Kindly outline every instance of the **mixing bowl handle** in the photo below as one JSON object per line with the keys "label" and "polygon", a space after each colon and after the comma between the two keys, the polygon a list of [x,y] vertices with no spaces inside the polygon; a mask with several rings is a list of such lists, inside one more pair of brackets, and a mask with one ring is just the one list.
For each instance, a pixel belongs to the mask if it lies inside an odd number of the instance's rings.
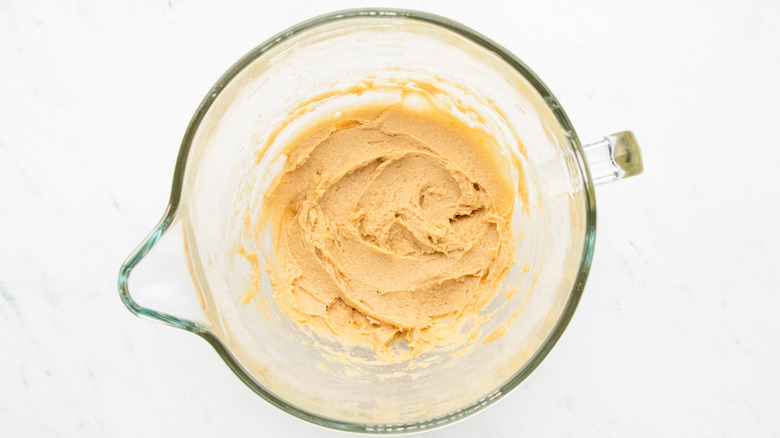
{"label": "mixing bowl handle", "polygon": [[[183,223],[171,213],[169,208],[164,217],[144,241],[128,258],[120,268],[118,283],[120,296],[126,307],[134,314],[199,334],[207,333],[210,324],[202,294],[193,280]],[[129,287],[132,272],[132,295]]]}
{"label": "mixing bowl handle", "polygon": [[630,131],[625,131],[606,136],[584,146],[584,152],[593,181],[597,185],[640,174],[643,170],[643,164],[640,150],[634,134]]}

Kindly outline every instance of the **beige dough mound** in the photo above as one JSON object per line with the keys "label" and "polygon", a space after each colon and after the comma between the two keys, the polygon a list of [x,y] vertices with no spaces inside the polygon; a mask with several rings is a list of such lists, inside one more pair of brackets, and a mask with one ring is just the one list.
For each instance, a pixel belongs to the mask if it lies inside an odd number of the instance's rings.
{"label": "beige dough mound", "polygon": [[282,312],[320,334],[333,335],[345,342],[374,348],[382,360],[407,359],[427,350],[452,344],[463,333],[462,322],[479,313],[494,296],[513,261],[513,238],[510,222],[517,189],[492,137],[432,104],[423,109],[399,103],[389,106],[376,105],[341,112],[309,128],[291,141],[285,152],[288,161],[264,198],[266,217],[273,227],[274,268],[272,274],[274,296]]}

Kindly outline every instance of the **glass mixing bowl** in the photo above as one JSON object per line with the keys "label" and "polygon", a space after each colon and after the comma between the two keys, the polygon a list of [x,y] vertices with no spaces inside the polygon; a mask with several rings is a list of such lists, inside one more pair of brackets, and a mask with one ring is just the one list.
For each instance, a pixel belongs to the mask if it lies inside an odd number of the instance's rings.
{"label": "glass mixing bowl", "polygon": [[[162,220],[120,268],[119,287],[122,300],[132,312],[196,334],[207,340],[248,387],[277,407],[304,420],[335,429],[373,433],[397,433],[423,430],[447,424],[479,411],[513,389],[537,367],[564,331],[580,298],[591,263],[595,233],[594,185],[642,172],[638,146],[630,131],[611,135],[583,147],[556,98],[534,73],[507,50],[464,26],[438,16],[406,10],[349,10],[324,15],[294,26],[255,48],[227,71],[200,104],[185,133],[176,165],[170,202]],[[319,109],[312,102],[342,103],[362,96],[348,92],[359,84],[398,80],[436,83],[454,110],[478,113],[477,122],[501,141],[500,152],[512,165],[514,181],[528,187],[527,197],[518,199],[511,225],[522,235],[515,253],[518,263],[509,271],[497,296],[482,313],[490,316],[466,349],[429,352],[396,364],[372,360],[372,352],[302,329],[278,309],[267,276],[259,279],[260,296],[248,304],[244,294],[252,281],[253,264],[236,250],[240,246],[256,251],[259,261],[273,262],[271,230],[262,229],[262,239],[248,238],[243,218],[261,214],[263,193],[283,165],[281,126],[292,117]]]}

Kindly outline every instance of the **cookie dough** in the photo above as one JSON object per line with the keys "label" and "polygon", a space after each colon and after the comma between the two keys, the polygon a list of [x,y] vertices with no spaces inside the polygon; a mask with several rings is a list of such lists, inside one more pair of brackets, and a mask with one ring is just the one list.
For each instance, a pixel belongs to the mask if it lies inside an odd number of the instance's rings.
{"label": "cookie dough", "polygon": [[463,332],[462,322],[477,315],[496,294],[502,280],[513,263],[514,239],[510,223],[518,188],[513,183],[506,159],[502,158],[492,136],[431,103],[424,95],[414,94],[391,106],[376,104],[334,114],[301,133],[288,144],[284,167],[264,197],[266,219],[272,225],[274,265],[271,278],[278,307],[293,319],[321,334],[332,334],[344,342],[371,347],[385,360],[413,357],[429,349],[449,345]]}

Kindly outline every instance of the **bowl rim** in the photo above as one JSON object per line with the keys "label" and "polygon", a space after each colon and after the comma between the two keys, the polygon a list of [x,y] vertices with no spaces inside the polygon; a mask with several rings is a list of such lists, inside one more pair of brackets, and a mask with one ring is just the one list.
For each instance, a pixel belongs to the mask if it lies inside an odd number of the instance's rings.
{"label": "bowl rim", "polygon": [[[406,9],[384,8],[359,8],[330,12],[301,22],[275,35],[254,48],[232,65],[211,88],[199,105],[187,127],[178,153],[168,205],[162,218],[152,231],[124,262],[119,270],[118,287],[122,302],[135,315],[152,319],[199,335],[213,347],[239,379],[263,399],[285,412],[316,425],[344,431],[374,434],[395,434],[428,430],[456,422],[477,412],[494,403],[515,388],[533,372],[556,344],[570,321],[581,297],[592,261],[595,240],[596,220],[595,195],[593,181],[584,157],[583,148],[566,114],[550,90],[532,70],[505,48],[477,32],[455,21],[430,13]],[[296,407],[279,398],[254,380],[243,368],[235,357],[211,331],[201,324],[141,306],[131,297],[128,288],[128,279],[132,270],[159,240],[176,218],[181,199],[185,170],[193,140],[202,121],[214,102],[229,83],[250,64],[281,43],[299,34],[326,24],[355,18],[404,19],[419,21],[438,26],[464,37],[496,55],[529,81],[542,98],[566,133],[580,173],[584,176],[585,224],[584,241],[579,270],[568,300],[558,321],[546,340],[527,363],[493,393],[465,407],[441,416],[413,423],[393,424],[368,424],[335,420]]]}

